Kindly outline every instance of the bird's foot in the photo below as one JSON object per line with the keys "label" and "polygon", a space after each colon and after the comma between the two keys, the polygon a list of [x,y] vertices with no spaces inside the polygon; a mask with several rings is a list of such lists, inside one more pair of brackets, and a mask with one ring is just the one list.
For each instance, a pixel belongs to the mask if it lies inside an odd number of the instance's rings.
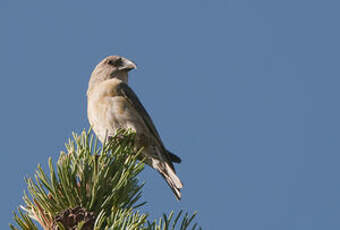
{"label": "bird's foot", "polygon": [[119,134],[118,134],[114,136],[109,136],[108,139],[109,143],[115,142],[119,142],[119,143],[123,141],[125,137],[123,136],[125,135]]}

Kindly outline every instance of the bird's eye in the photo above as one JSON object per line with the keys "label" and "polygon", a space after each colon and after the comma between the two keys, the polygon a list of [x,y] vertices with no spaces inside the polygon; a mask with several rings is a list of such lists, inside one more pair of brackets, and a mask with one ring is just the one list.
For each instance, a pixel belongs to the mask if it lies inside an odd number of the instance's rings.
{"label": "bird's eye", "polygon": [[123,63],[121,58],[119,58],[115,60],[109,60],[107,63],[110,65],[117,67],[121,66]]}

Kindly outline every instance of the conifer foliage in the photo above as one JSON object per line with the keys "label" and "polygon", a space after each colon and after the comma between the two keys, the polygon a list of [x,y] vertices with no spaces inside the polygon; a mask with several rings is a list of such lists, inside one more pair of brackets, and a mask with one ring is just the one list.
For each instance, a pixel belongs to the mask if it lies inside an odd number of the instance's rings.
{"label": "conifer foliage", "polygon": [[141,190],[143,185],[139,183],[137,176],[144,168],[143,161],[137,161],[141,151],[136,151],[133,146],[135,134],[132,130],[119,130],[116,135],[100,148],[98,142],[90,132],[83,131],[80,135],[73,134],[73,139],[69,139],[66,145],[66,152],[61,153],[55,168],[50,157],[48,161],[49,172],[47,174],[39,164],[33,179],[25,178],[29,195],[25,193],[23,198],[25,205],[18,208],[18,212],[13,214],[16,225],[9,224],[12,230],[37,230],[42,228],[46,230],[102,230],[141,229],[146,230],[197,229],[197,224],[191,224],[196,214],[191,215],[185,214],[181,211],[176,215],[172,212],[168,215],[164,215],[159,220],[149,221],[147,213],[141,213],[138,208],[146,203],[140,201],[142,194]]}

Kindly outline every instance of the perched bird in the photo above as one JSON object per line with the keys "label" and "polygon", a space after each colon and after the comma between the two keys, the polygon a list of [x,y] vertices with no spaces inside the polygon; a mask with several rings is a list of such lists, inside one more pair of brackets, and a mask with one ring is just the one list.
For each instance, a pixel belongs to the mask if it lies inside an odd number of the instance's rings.
{"label": "perched bird", "polygon": [[144,147],[142,153],[146,163],[158,171],[164,178],[174,193],[177,199],[181,199],[181,194],[180,190],[183,186],[179,178],[177,177],[173,163],[180,163],[181,159],[177,156],[166,149],[161,139],[159,134],[154,125],[151,118],[133,91],[128,85],[128,72],[137,67],[133,62],[123,57],[117,56],[109,56],[102,60],[95,68],[90,78],[87,92],[88,106],[87,110],[89,122],[100,141],[104,142],[107,137],[114,136],[117,129],[122,128],[126,129],[130,128],[136,131],[136,136],[135,144],[137,148]]}

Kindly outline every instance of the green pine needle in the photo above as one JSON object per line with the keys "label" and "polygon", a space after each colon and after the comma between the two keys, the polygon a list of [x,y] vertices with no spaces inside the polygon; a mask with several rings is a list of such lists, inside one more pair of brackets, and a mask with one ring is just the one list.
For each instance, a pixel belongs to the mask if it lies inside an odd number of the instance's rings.
{"label": "green pine needle", "polygon": [[[25,178],[29,195],[25,192],[23,197],[25,206],[18,210],[19,216],[14,211],[14,219],[17,226],[10,224],[11,230],[38,230],[37,223],[44,229],[50,229],[57,226],[61,229],[65,228],[60,222],[56,222],[57,216],[60,219],[65,210],[71,210],[80,207],[95,216],[94,229],[105,229],[110,230],[117,229],[144,229],[155,230],[176,229],[187,229],[197,213],[189,217],[187,213],[183,216],[181,210],[174,220],[173,212],[157,221],[151,223],[147,220],[148,214],[141,214],[137,209],[147,202],[141,202],[143,184],[139,184],[137,177],[144,167],[143,161],[138,161],[141,157],[141,150],[137,151],[133,146],[135,134],[132,130],[119,130],[109,143],[104,143],[103,147],[99,148],[97,139],[90,132],[85,130],[79,135],[73,133],[73,139],[69,139],[66,145],[66,152],[61,152],[55,167],[50,157],[48,161],[49,174],[45,173],[39,164],[33,178]],[[76,229],[82,229],[86,224],[84,220],[77,223]],[[180,224],[177,223],[182,215],[182,220]],[[196,229],[196,223],[192,229]]]}

